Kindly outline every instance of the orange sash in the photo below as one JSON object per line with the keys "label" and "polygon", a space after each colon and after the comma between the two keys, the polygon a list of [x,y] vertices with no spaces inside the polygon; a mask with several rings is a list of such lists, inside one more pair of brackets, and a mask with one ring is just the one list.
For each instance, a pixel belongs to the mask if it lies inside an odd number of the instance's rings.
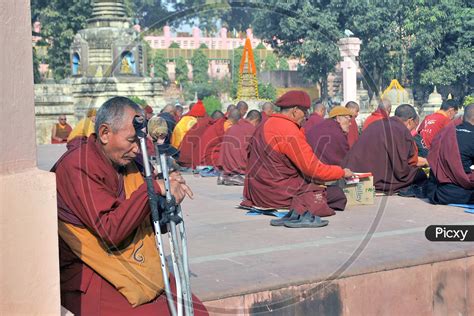
{"label": "orange sash", "polygon": [[[130,237],[131,242],[121,249],[111,249],[98,237],[88,229],[75,226],[59,220],[59,235],[66,242],[73,252],[77,256],[103,278],[112,284],[129,302],[134,307],[146,303],[154,299],[163,292],[164,285],[160,259],[156,247],[154,231],[149,216]],[[127,199],[145,181],[134,164],[127,168],[127,173],[124,177],[125,190]]]}

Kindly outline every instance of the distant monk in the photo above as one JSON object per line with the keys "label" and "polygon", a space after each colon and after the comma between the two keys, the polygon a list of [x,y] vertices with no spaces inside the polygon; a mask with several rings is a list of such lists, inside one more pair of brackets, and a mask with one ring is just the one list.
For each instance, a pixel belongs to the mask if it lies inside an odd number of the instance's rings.
{"label": "distant monk", "polygon": [[180,122],[178,121],[182,118],[184,109],[183,106],[179,105],[176,105],[176,122]]}
{"label": "distant monk", "polygon": [[342,162],[349,150],[347,135],[350,129],[351,121],[351,112],[346,108],[341,106],[337,106],[331,109],[328,119],[306,131],[306,137],[309,144],[318,158],[325,164],[342,166]]}
{"label": "distant monk", "polygon": [[340,188],[332,186],[324,187],[323,182],[335,180],[353,175],[350,170],[335,166],[323,164],[313,152],[300,128],[300,124],[303,122],[311,103],[309,95],[303,91],[288,91],[277,100],[276,105],[282,109],[280,113],[271,115],[265,123],[258,126],[249,145],[249,153],[248,166],[244,189],[244,200],[240,205],[249,207],[253,206],[269,208],[289,208],[290,212],[284,218],[271,221],[271,225],[296,228],[325,226],[329,222],[321,220],[318,216],[329,216],[335,214],[334,210],[344,210],[347,201],[343,192]]}
{"label": "distant monk", "polygon": [[265,122],[268,117],[274,113],[274,107],[273,103],[269,102],[264,102],[261,109],[262,118],[262,122],[261,123]]}
{"label": "distant monk", "polygon": [[309,117],[307,121],[303,124],[303,127],[305,131],[306,132],[316,125],[323,122],[326,114],[326,107],[321,100],[318,100],[314,103],[313,112]]}
{"label": "distant monk", "polygon": [[[232,110],[238,108],[235,105],[231,104],[229,104],[226,111],[225,116],[227,118]],[[226,120],[224,124],[224,131],[226,131],[232,126],[232,122],[230,120]]]}
{"label": "distant monk", "polygon": [[431,143],[435,136],[447,125],[452,121],[458,112],[459,104],[455,101],[451,99],[443,101],[440,110],[430,115],[426,116],[422,123],[419,127],[415,138],[418,148],[419,152],[419,156],[423,157],[427,157],[429,151],[431,146]]}
{"label": "distant monk", "polygon": [[239,101],[236,106],[236,107],[239,111],[242,118],[244,117],[248,110],[248,104],[244,101]]}
{"label": "distant monk", "polygon": [[410,105],[406,104],[402,104],[395,110],[395,116],[385,120],[379,120],[369,125],[369,126],[360,137],[358,141],[350,150],[343,163],[348,168],[357,172],[372,172],[374,179],[374,185],[376,190],[391,194],[401,191],[404,196],[412,196],[416,193],[416,197],[422,197],[422,190],[426,177],[425,173],[417,166],[423,166],[427,162],[422,158],[418,158],[415,144],[410,132],[416,128],[419,122],[419,118],[414,108]]}
{"label": "distant monk", "polygon": [[219,177],[218,184],[231,185],[244,185],[244,176],[246,172],[248,157],[248,144],[255,131],[255,127],[261,122],[261,115],[259,111],[255,110],[251,110],[247,115],[245,119],[241,119],[226,132],[222,140],[221,150],[219,158],[219,169],[222,170],[221,176]]}
{"label": "distant monk", "polygon": [[72,130],[72,127],[67,123],[67,119],[65,115],[60,115],[58,118],[58,123],[54,124],[52,128],[51,137],[51,143],[53,144],[57,144],[66,143],[70,134]]}
{"label": "distant monk", "polygon": [[173,134],[171,138],[171,145],[176,148],[179,148],[182,140],[184,136],[197,121],[197,118],[207,116],[205,108],[201,100],[198,100],[192,107],[189,112],[184,115],[175,127]]}
{"label": "distant monk", "polygon": [[386,119],[390,116],[391,110],[391,101],[388,99],[382,99],[382,100],[379,104],[377,110],[372,113],[364,122],[362,130],[364,131],[370,124],[374,122],[382,119]]}
{"label": "distant monk", "polygon": [[74,139],[80,137],[87,137],[94,132],[94,125],[96,117],[97,110],[95,109],[89,109],[87,112],[86,117],[80,120],[77,124],[72,130],[68,137],[67,142],[69,143]]}
{"label": "distant monk", "polygon": [[193,125],[191,129],[187,132],[182,141],[179,149],[180,151],[178,162],[181,166],[195,169],[199,165],[200,159],[200,153],[201,137],[204,132],[214,121],[224,117],[224,114],[220,111],[214,111],[210,117],[206,116],[197,118],[197,123]]}
{"label": "distant monk", "polygon": [[459,125],[450,124],[446,127],[436,136],[431,144],[431,148],[428,155],[428,160],[431,167],[427,194],[431,202],[435,204],[449,204],[453,203],[462,204],[474,204],[474,162],[474,104],[471,104],[464,109],[463,123]]}
{"label": "distant monk", "polygon": [[228,118],[223,117],[217,120],[209,126],[206,129],[202,135],[201,140],[199,151],[200,155],[199,156],[200,161],[199,165],[204,166],[208,166],[217,167],[218,163],[218,159],[220,154],[220,150],[223,137],[225,132],[224,127],[226,120],[230,120],[233,126],[240,118],[240,113],[238,109],[234,109],[229,112]]}
{"label": "distant monk", "polygon": [[348,139],[349,147],[352,147],[359,137],[359,132],[358,125],[356,121],[356,119],[359,113],[360,108],[358,104],[354,101],[350,101],[346,104],[346,108],[350,110],[352,114],[352,115],[350,127],[348,135]]}

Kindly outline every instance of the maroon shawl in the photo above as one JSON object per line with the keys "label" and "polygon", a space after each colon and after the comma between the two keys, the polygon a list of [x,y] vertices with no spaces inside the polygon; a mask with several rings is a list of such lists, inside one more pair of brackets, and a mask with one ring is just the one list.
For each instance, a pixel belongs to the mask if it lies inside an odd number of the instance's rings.
{"label": "maroon shawl", "polygon": [[224,127],[224,123],[228,120],[224,117],[213,122],[212,125],[208,126],[202,135],[201,140],[201,144],[199,150],[199,165],[205,165],[217,167],[221,144],[225,132]]}
{"label": "maroon shawl", "polygon": [[427,158],[431,169],[439,183],[451,183],[462,187],[468,190],[474,189],[474,173],[466,174],[462,166],[456,134],[456,128],[455,124],[448,124],[433,140],[429,153]]}
{"label": "maroon shawl", "polygon": [[303,127],[306,133],[313,127],[323,122],[324,120],[324,118],[320,116],[320,115],[316,113],[312,113],[308,119],[304,124]]}
{"label": "maroon shawl", "polygon": [[323,163],[331,165],[338,165],[342,166],[342,161],[349,150],[349,146],[347,136],[343,131],[339,124],[334,119],[328,118],[318,125],[306,130],[306,137],[308,142],[313,149],[316,155]]}
{"label": "maroon shawl", "polygon": [[359,137],[359,132],[357,123],[354,117],[351,118],[351,123],[349,129],[348,135],[347,136],[349,147],[352,147]]}
{"label": "maroon shawl", "polygon": [[180,155],[178,161],[179,165],[189,168],[195,168],[199,163],[199,153],[201,142],[201,136],[212,121],[211,117],[204,116],[206,117],[198,118],[197,123],[193,125],[191,129],[184,136],[180,146]]}
{"label": "maroon shawl", "polygon": [[255,126],[246,119],[240,119],[238,123],[230,127],[223,137],[221,148],[221,153],[219,157],[219,168],[223,170],[225,175],[241,174],[243,176],[246,172],[248,157],[248,149],[249,141],[255,131]]}
{"label": "maroon shawl", "polygon": [[350,169],[355,172],[372,172],[374,179],[374,185],[377,190],[392,194],[407,186],[411,185],[417,172],[418,168],[409,164],[409,160],[415,153],[413,143],[414,142],[410,132],[398,117],[390,117],[389,119],[377,121],[368,126],[357,142],[350,150],[343,163],[345,167]]}

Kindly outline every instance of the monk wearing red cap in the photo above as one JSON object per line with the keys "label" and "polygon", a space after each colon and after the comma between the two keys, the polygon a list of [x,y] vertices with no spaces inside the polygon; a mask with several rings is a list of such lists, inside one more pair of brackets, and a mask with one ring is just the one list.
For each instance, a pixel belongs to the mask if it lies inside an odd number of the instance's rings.
{"label": "monk wearing red cap", "polygon": [[274,226],[283,226],[293,228],[316,227],[326,226],[329,221],[323,220],[318,216],[329,216],[335,214],[334,210],[344,210],[347,201],[341,189],[337,187],[325,187],[324,182],[352,176],[352,172],[348,169],[344,169],[338,166],[323,164],[313,152],[300,128],[304,120],[311,103],[309,95],[303,91],[289,91],[277,100],[276,105],[282,109],[280,113],[271,115],[266,122],[258,126],[253,137],[250,142],[247,174],[244,187],[244,201],[240,204],[247,207],[290,208],[289,212],[284,218],[272,220],[270,224]]}

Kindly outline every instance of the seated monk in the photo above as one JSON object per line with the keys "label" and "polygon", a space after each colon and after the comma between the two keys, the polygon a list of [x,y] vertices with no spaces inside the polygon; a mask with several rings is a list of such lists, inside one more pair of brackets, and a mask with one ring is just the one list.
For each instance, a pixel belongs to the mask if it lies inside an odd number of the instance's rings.
{"label": "seated monk", "polygon": [[244,185],[244,176],[246,172],[248,156],[248,144],[255,131],[255,127],[261,122],[261,115],[259,111],[255,110],[251,110],[247,115],[245,119],[241,119],[224,134],[221,147],[218,166],[222,172],[218,179],[218,184],[231,185]]}
{"label": "seated monk", "polygon": [[359,104],[353,101],[349,101],[345,106],[351,113],[352,114],[350,127],[349,128],[348,137],[347,135],[349,147],[352,147],[359,137],[359,129],[356,120],[360,110]]}
{"label": "seated monk", "polygon": [[373,112],[370,116],[368,116],[364,122],[362,130],[363,131],[372,123],[379,120],[389,118],[391,111],[391,101],[388,99],[382,99],[382,100],[379,104],[377,110]]}
{"label": "seated monk", "polygon": [[474,204],[474,171],[472,167],[474,164],[474,103],[465,108],[463,119],[461,125],[450,124],[446,127],[436,136],[431,144],[431,148],[428,155],[428,161],[431,167],[427,194],[432,204],[449,204],[453,203],[462,204]]}
{"label": "seated monk", "polygon": [[[61,304],[76,315],[170,315],[166,298],[163,292],[164,285],[161,264],[155,242],[146,185],[134,162],[139,152],[136,134],[132,123],[135,116],[144,114],[141,108],[131,100],[123,97],[114,97],[103,104],[97,112],[95,133],[90,135],[87,141],[65,153],[52,169],[56,174],[57,185],[61,294]],[[178,203],[192,193],[179,174],[173,172],[170,176],[171,192]],[[164,195],[165,189],[163,180],[152,180],[157,193]],[[207,315],[204,306],[194,297],[195,314]]]}
{"label": "seated monk", "polygon": [[347,135],[350,129],[351,119],[351,113],[347,108],[340,106],[336,106],[330,111],[328,119],[306,131],[306,137],[309,144],[318,158],[325,164],[342,166],[342,162],[349,150]]}
{"label": "seated monk", "polygon": [[443,102],[439,111],[436,112],[425,117],[425,118],[418,128],[417,133],[415,140],[419,150],[419,156],[423,157],[427,157],[429,151],[431,146],[431,142],[438,133],[454,119],[458,111],[459,105],[454,100],[451,99],[443,101]]}
{"label": "seated monk", "polygon": [[193,125],[197,123],[197,118],[207,116],[205,108],[201,100],[198,100],[192,107],[189,112],[186,113],[176,125],[173,131],[171,138],[171,145],[175,148],[179,148],[182,140],[185,134],[190,130]]}
{"label": "seated monk", "polygon": [[202,135],[200,144],[199,149],[199,166],[207,166],[218,167],[218,159],[220,154],[220,150],[223,137],[225,133],[224,126],[226,120],[230,120],[233,125],[240,119],[240,112],[238,109],[234,109],[229,112],[228,118],[224,117],[217,120],[212,123],[206,129]]}
{"label": "seated monk", "polygon": [[68,138],[72,130],[72,127],[67,123],[67,119],[65,115],[60,115],[58,118],[58,123],[54,124],[52,128],[51,137],[51,142],[52,144],[56,144],[67,143]]}
{"label": "seated monk", "polygon": [[344,210],[347,201],[343,192],[339,187],[325,186],[324,182],[351,176],[352,172],[339,166],[323,164],[313,152],[300,128],[303,121],[311,104],[309,95],[303,91],[288,91],[277,100],[276,105],[282,109],[280,113],[271,115],[265,123],[258,126],[250,142],[247,174],[245,178],[244,193],[244,201],[240,204],[246,207],[287,208],[291,211],[281,219],[272,220],[270,224],[274,226],[296,227],[319,227],[327,225],[328,221],[321,220],[319,216],[329,216],[335,214],[334,210]]}
{"label": "seated monk", "polygon": [[318,100],[314,103],[313,112],[309,117],[303,124],[303,126],[305,133],[313,127],[323,122],[326,114],[326,107],[322,101]]}
{"label": "seated monk", "polygon": [[385,120],[379,120],[371,124],[362,134],[357,142],[350,150],[342,164],[355,172],[372,172],[374,179],[374,185],[376,190],[389,194],[392,194],[400,191],[407,196],[412,196],[416,190],[416,197],[422,197],[421,189],[426,181],[426,174],[418,166],[425,165],[425,159],[418,159],[415,144],[410,132],[415,129],[419,121],[418,115],[413,107],[407,104],[402,104],[395,110],[395,116]]}

